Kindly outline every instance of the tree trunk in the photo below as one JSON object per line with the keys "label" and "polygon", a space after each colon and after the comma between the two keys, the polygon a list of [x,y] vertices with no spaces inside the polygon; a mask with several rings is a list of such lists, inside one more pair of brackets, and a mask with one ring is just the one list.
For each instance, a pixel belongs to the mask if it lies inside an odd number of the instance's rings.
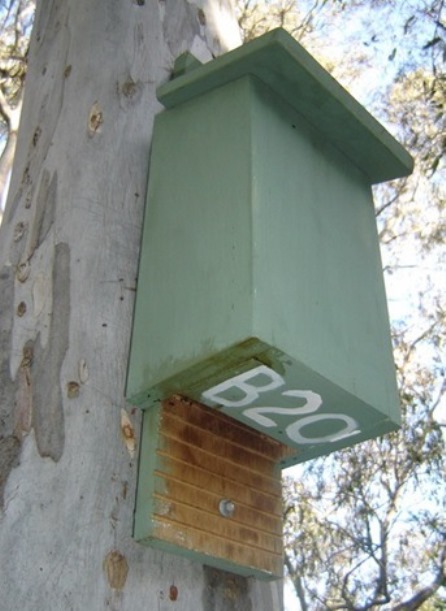
{"label": "tree trunk", "polygon": [[1,568],[1,608],[10,610],[115,609],[161,611],[176,609],[183,611],[276,610],[281,607],[278,584],[265,584],[228,575],[139,545],[131,538],[141,413],[125,404],[124,391],[153,117],[161,108],[155,97],[156,86],[169,78],[174,58],[187,49],[204,61],[238,43],[238,31],[229,0],[42,0],[36,14],[22,119],[8,202],[0,235],[0,491],[3,503],[0,530]]}

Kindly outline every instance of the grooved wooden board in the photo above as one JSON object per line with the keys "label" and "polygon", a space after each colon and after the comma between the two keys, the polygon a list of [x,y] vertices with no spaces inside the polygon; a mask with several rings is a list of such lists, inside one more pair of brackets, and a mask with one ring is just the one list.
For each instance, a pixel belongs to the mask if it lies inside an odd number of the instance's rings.
{"label": "grooved wooden board", "polygon": [[[278,462],[290,451],[284,445],[225,415],[179,396],[174,396],[146,412],[141,451],[137,506],[135,520],[135,537],[144,543],[188,556],[204,563],[242,574],[255,576],[266,579],[281,577],[283,569],[282,537],[281,471]],[[220,515],[219,504],[222,499],[230,499],[236,506],[231,518]]]}

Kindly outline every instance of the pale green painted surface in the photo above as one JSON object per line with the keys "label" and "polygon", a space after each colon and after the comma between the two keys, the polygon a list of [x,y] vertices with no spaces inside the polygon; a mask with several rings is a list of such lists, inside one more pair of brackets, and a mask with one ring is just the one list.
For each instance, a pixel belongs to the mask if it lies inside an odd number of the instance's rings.
{"label": "pale green painted surface", "polygon": [[304,122],[264,86],[257,86],[253,112],[255,128],[253,170],[254,199],[259,213],[254,215],[255,281],[254,335],[303,363],[352,395],[381,411],[394,422],[398,422],[398,400],[379,245],[371,191],[363,175],[344,158],[306,128]]}
{"label": "pale green painted surface", "polygon": [[[311,391],[320,395],[323,404],[311,415],[319,417],[300,430],[298,437],[330,438],[315,445],[294,442],[286,433],[287,426],[308,415],[275,417],[277,426],[263,427],[252,421],[248,423],[296,448],[295,462],[395,429],[399,411],[379,250],[370,185],[381,173],[378,158],[387,159],[388,178],[407,173],[411,165],[405,152],[388,134],[382,135],[375,121],[337,88],[305,55],[278,32],[244,50],[234,52],[246,71],[257,57],[262,68],[260,77],[242,76],[234,81],[239,69],[232,53],[209,66],[198,67],[163,88],[162,98],[174,107],[157,117],[155,131],[127,388],[127,398],[145,408],[174,391],[203,401],[202,392],[263,363],[284,377],[286,389]],[[253,407],[305,407],[305,401],[291,402],[281,388],[238,410],[225,406],[223,410],[246,422],[246,409]],[[323,414],[343,414],[359,425],[354,436],[333,441],[342,429],[342,419],[322,418]],[[307,113],[310,106],[331,119],[315,128]],[[286,88],[293,93],[300,82],[298,109],[282,83],[286,76]],[[363,151],[352,164],[352,141]],[[339,146],[339,136],[345,130],[346,147]],[[280,97],[264,84],[270,80]],[[290,77],[293,62],[298,76]]]}
{"label": "pale green painted surface", "polygon": [[175,109],[162,113],[156,119],[148,199],[140,264],[134,330],[126,396],[137,402],[147,402],[147,390],[152,386],[215,353],[251,335],[253,304],[251,218],[251,146],[249,80],[245,79]]}
{"label": "pale green painted surface", "polygon": [[285,31],[279,28],[268,33],[160,87],[158,94],[160,101],[168,108],[181,104],[197,96],[247,75],[255,76],[274,90],[311,124],[315,127],[369,177],[372,184],[408,174],[412,171],[413,163],[409,154],[333,77],[321,67],[311,55]]}
{"label": "pale green painted surface", "polygon": [[144,413],[142,429],[139,445],[139,458],[138,481],[135,512],[134,529],[133,535],[136,540],[146,542],[151,538],[152,532],[152,519],[154,508],[155,471],[157,467],[157,451],[159,444],[159,434],[161,410],[159,405]]}

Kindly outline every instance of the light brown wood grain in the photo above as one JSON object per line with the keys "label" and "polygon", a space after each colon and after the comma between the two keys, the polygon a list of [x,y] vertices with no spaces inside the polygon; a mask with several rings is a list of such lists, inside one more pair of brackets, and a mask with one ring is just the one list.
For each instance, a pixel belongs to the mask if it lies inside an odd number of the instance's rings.
{"label": "light brown wood grain", "polygon": [[[283,565],[282,548],[281,473],[278,462],[289,450],[276,441],[215,410],[176,395],[162,404],[156,453],[152,507],[152,537],[187,550],[265,572],[277,576],[281,575]],[[230,518],[221,515],[218,504],[224,499],[230,499],[236,506]]]}

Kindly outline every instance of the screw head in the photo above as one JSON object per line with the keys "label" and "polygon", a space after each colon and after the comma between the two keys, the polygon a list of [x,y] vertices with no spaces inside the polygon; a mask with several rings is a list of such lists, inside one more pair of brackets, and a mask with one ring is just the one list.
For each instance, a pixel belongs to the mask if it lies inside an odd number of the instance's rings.
{"label": "screw head", "polygon": [[220,514],[224,517],[232,517],[235,511],[235,504],[232,500],[228,499],[222,499],[219,504],[219,510]]}

